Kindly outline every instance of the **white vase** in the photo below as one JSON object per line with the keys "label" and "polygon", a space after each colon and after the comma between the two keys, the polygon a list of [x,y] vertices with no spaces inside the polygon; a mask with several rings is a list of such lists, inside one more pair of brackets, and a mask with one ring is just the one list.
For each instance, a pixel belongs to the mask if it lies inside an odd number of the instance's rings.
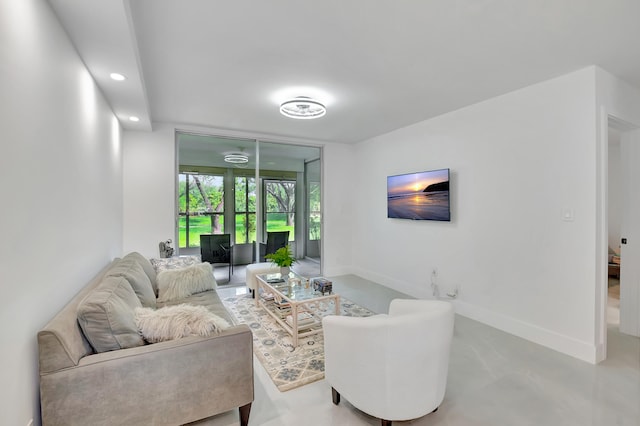
{"label": "white vase", "polygon": [[282,266],[280,267],[280,271],[282,278],[287,278],[289,274],[290,270],[290,267]]}

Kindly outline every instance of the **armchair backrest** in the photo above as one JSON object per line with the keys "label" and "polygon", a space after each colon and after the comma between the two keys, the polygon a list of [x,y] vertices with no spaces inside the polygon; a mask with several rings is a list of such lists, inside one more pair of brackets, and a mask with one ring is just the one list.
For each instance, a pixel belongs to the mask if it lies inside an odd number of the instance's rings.
{"label": "armchair backrest", "polygon": [[377,315],[370,317],[327,316],[323,320],[325,355],[325,379],[354,406],[373,416],[386,419],[405,420],[416,418],[433,411],[443,400],[446,387],[451,342],[453,337],[454,311],[451,303],[437,300],[396,299],[391,302],[388,315]]}
{"label": "armchair backrest", "polygon": [[202,262],[217,263],[230,263],[230,253],[231,241],[230,234],[200,234],[200,243]]}
{"label": "armchair backrest", "polygon": [[273,232],[267,232],[266,250],[265,254],[275,253],[279,248],[284,247],[288,245],[289,237],[289,231],[277,231]]}

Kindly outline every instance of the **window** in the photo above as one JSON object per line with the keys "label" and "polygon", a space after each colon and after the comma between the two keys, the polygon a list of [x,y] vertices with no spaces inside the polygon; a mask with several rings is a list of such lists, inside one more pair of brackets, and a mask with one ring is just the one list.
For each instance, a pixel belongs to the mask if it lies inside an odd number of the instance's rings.
{"label": "window", "polygon": [[200,243],[199,234],[224,234],[224,194],[223,175],[184,173],[179,173],[179,248],[192,247],[199,247]]}
{"label": "window", "polygon": [[236,176],[234,179],[235,191],[235,240],[236,244],[249,243],[256,240],[256,190],[255,177]]}
{"label": "window", "polygon": [[321,209],[320,198],[320,182],[310,182],[308,186],[309,187],[308,198],[308,233],[309,231],[308,239],[312,241],[320,240],[320,228],[321,214],[320,207]]}
{"label": "window", "polygon": [[291,180],[264,180],[265,195],[266,229],[267,232],[280,231],[289,231],[289,241],[295,241],[295,212],[296,202],[295,198],[296,182]]}

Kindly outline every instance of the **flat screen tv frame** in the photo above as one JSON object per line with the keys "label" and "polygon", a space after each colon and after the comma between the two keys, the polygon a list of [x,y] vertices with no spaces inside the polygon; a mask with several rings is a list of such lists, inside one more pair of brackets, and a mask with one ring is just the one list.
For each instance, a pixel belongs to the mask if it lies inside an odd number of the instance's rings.
{"label": "flat screen tv frame", "polygon": [[451,221],[450,190],[450,169],[447,168],[388,176],[387,181],[387,218],[398,219],[442,221]]}

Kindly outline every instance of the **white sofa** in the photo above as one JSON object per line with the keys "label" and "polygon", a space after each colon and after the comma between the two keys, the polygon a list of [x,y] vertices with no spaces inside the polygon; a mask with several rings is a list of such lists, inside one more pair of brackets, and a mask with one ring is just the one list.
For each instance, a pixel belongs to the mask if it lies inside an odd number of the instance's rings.
{"label": "white sofa", "polygon": [[450,348],[454,323],[454,311],[451,303],[437,300],[410,300],[396,299],[391,302],[388,315],[384,314],[367,317],[328,316],[323,319],[325,354],[325,378],[332,387],[334,404],[338,404],[342,394],[353,406],[368,414],[382,419],[382,425],[390,425],[393,420],[400,421],[414,419],[435,411],[443,401],[446,387]]}

